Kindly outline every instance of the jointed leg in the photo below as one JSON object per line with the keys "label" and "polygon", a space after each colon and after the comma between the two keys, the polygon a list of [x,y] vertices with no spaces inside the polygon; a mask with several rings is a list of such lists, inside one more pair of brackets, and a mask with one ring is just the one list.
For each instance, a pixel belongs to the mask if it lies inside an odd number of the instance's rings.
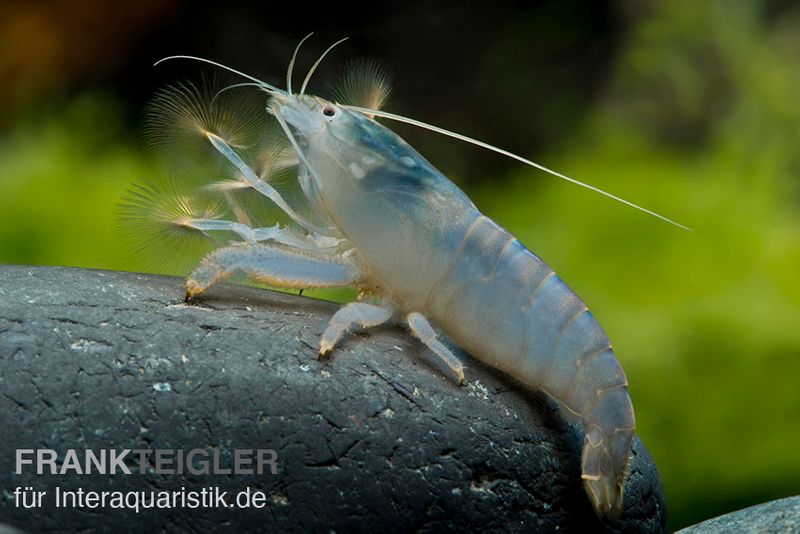
{"label": "jointed leg", "polygon": [[412,312],[406,317],[411,333],[431,350],[436,357],[430,359],[431,363],[459,384],[463,384],[464,380],[464,372],[462,363],[449,349],[438,340],[435,332],[425,317],[416,312]]}
{"label": "jointed leg", "polygon": [[265,196],[269,198],[294,221],[311,232],[316,233],[323,233],[318,227],[307,221],[292,209],[278,192],[270,185],[259,177],[229,145],[221,138],[213,133],[207,132],[206,136],[213,146],[236,167],[240,171],[242,179],[251,187],[255,189]]}
{"label": "jointed leg", "polygon": [[347,304],[338,310],[333,316],[321,337],[319,355],[324,356],[332,350],[336,344],[348,330],[354,326],[365,328],[377,326],[387,322],[393,315],[395,311],[390,308],[359,302]]}
{"label": "jointed leg", "polygon": [[251,242],[273,241],[297,249],[315,252],[327,248],[334,248],[344,240],[337,238],[318,234],[301,235],[295,232],[289,227],[282,228],[277,224],[271,227],[252,228],[246,224],[222,219],[197,219],[188,219],[181,221],[182,225],[202,232],[215,231],[229,231],[235,233],[245,240]]}
{"label": "jointed leg", "polygon": [[187,291],[186,296],[187,300],[197,296],[214,284],[225,279],[235,272],[243,272],[256,281],[283,288],[309,288],[351,286],[361,278],[361,272],[356,266],[339,255],[310,254],[270,245],[249,243],[240,243],[215,250],[207,256],[189,277],[186,282]]}

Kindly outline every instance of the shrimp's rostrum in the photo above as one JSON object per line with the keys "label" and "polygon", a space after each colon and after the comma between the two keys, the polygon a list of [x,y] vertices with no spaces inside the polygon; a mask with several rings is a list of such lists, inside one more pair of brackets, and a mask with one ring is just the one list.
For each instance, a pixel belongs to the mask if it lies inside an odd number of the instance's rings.
{"label": "shrimp's rostrum", "polygon": [[[181,210],[166,210],[157,190],[145,188],[135,192],[126,219],[138,225],[146,222],[205,237],[220,231],[236,240],[209,252],[186,281],[187,298],[193,298],[237,271],[268,285],[289,288],[355,287],[360,301],[344,305],[333,317],[320,339],[320,355],[328,354],[347,331],[355,326],[366,328],[392,321],[402,324],[429,349],[434,363],[459,384],[465,376],[460,360],[437,338],[437,328],[476,358],[506,372],[528,386],[542,391],[562,405],[564,414],[580,421],[585,434],[582,457],[582,478],[589,499],[600,516],[617,517],[620,513],[635,421],[626,377],[602,328],[579,297],[545,263],[499,225],[481,213],[466,195],[397,134],[375,120],[379,117],[400,120],[479,145],[536,166],[528,160],[455,133],[377,109],[389,93],[386,81],[372,63],[347,76],[346,91],[359,97],[347,103],[347,93],[332,101],[304,93],[314,67],[298,92],[291,91],[291,60],[286,91],[238,72],[267,95],[266,112],[280,125],[275,130],[286,144],[281,165],[293,167],[306,210],[297,209],[273,185],[263,163],[248,162],[244,148],[228,141],[224,130],[198,114],[195,130],[228,164],[218,182],[200,188],[203,194],[217,194],[219,210],[183,201]],[[259,193],[288,217],[287,225],[261,226],[254,224],[232,192],[243,190]],[[159,111],[185,118],[198,98],[189,85],[169,91]]]}

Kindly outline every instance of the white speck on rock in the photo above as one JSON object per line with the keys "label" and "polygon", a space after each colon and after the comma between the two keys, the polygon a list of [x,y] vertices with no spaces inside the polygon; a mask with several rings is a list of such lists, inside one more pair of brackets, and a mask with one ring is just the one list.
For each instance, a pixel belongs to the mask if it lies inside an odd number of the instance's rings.
{"label": "white speck on rock", "polygon": [[485,400],[489,399],[488,391],[486,387],[481,384],[479,380],[474,381],[476,382],[471,382],[467,385],[468,395],[476,397]]}
{"label": "white speck on rock", "polygon": [[277,493],[272,495],[270,500],[274,505],[281,506],[285,506],[289,504],[289,500],[288,500],[287,496],[281,493]]}
{"label": "white speck on rock", "polygon": [[153,390],[161,392],[166,392],[171,391],[171,385],[168,383],[163,382],[153,383]]}
{"label": "white speck on rock", "polygon": [[71,344],[70,347],[73,350],[84,352],[88,352],[96,343],[93,341],[87,339],[81,338]]}

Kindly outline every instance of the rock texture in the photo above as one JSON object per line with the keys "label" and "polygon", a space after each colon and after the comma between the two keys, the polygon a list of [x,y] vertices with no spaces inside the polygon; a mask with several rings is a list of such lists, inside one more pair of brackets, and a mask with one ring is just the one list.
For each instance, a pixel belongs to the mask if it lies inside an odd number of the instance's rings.
{"label": "rock texture", "polygon": [[722,532],[756,533],[795,533],[800,532],[800,495],[772,501],[733,512],[707,520],[681,530],[676,534],[714,534]]}
{"label": "rock texture", "polygon": [[[328,361],[316,361],[317,339],[337,305],[292,295],[228,285],[213,288],[198,305],[184,305],[182,280],[170,277],[50,267],[0,266],[0,424],[4,441],[0,458],[0,521],[27,531],[105,529],[205,530],[221,526],[232,530],[435,531],[458,528],[488,531],[583,531],[664,532],[667,517],[659,475],[642,442],[635,439],[622,519],[611,524],[596,520],[580,481],[581,431],[564,421],[550,400],[520,388],[505,376],[468,359],[467,384],[460,388],[436,373],[421,356],[422,348],[399,328],[386,328],[349,336]],[[16,449],[54,449],[63,463],[67,449],[90,449],[218,449],[223,467],[232,465],[234,449],[270,448],[278,452],[277,475],[200,475],[143,473],[107,475],[36,474],[30,466],[15,474]],[[55,490],[129,491],[194,490],[214,487],[229,492],[226,502],[247,488],[264,492],[267,500],[264,509],[227,507],[132,510],[107,508],[55,508]],[[41,510],[17,508],[13,488],[28,486],[47,492]]]}

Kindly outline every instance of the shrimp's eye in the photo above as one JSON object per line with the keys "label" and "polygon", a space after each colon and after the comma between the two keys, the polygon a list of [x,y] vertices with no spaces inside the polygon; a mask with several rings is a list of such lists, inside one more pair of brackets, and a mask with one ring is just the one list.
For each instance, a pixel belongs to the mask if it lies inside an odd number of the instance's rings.
{"label": "shrimp's eye", "polygon": [[328,116],[326,117],[331,117],[335,115],[336,111],[334,107],[330,105],[328,105],[323,108],[323,115]]}

